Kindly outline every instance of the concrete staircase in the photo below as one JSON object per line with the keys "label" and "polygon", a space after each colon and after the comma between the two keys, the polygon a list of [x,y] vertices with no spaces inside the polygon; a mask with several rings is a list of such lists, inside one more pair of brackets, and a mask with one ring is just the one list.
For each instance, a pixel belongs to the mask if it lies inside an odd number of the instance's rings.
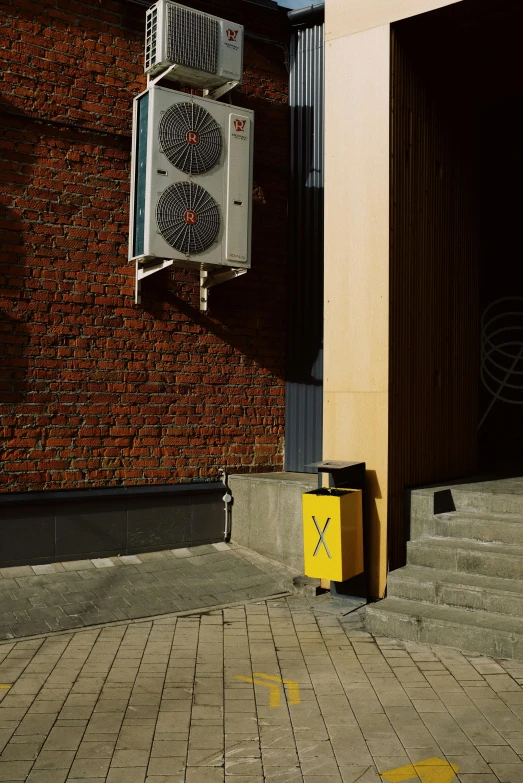
{"label": "concrete staircase", "polygon": [[[442,492],[442,488],[413,491],[411,499],[411,540],[408,544],[407,565],[389,574],[387,598],[367,607],[367,627],[373,634],[432,644],[446,645],[465,651],[496,657],[523,659],[523,478],[450,487]],[[455,509],[440,514],[442,504]]]}

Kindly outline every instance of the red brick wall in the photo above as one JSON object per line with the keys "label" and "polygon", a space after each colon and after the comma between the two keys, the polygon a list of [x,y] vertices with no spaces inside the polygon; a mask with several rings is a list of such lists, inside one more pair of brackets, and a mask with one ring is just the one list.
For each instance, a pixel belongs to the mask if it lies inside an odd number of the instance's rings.
{"label": "red brick wall", "polygon": [[[0,410],[0,490],[11,491],[173,482],[216,477],[219,468],[243,472],[281,469],[283,452],[287,163],[287,74],[283,48],[247,37],[245,85],[231,96],[234,102],[256,110],[252,272],[212,290],[210,314],[199,314],[197,274],[192,271],[167,271],[144,281],[142,306],[134,306],[134,268],[127,260],[131,114],[132,99],[143,87],[142,43],[145,9],[124,1],[19,0],[1,8],[0,54],[3,79],[0,88]],[[239,0],[203,2],[188,4],[245,24],[248,33],[287,42],[283,14]]]}

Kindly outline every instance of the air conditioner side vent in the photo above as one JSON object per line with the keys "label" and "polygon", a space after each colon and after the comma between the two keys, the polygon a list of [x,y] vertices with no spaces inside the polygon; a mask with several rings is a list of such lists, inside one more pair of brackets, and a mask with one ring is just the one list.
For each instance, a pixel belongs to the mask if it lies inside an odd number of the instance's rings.
{"label": "air conditioner side vent", "polygon": [[146,12],[146,29],[145,52],[145,69],[147,70],[155,64],[157,52],[158,22],[158,10],[156,6],[154,6]]}
{"label": "air conditioner side vent", "polygon": [[[218,51],[219,23],[215,18],[169,3],[167,7],[167,58],[170,62],[179,63],[191,68],[213,74],[218,71]],[[147,68],[147,52],[146,54],[146,70]]]}

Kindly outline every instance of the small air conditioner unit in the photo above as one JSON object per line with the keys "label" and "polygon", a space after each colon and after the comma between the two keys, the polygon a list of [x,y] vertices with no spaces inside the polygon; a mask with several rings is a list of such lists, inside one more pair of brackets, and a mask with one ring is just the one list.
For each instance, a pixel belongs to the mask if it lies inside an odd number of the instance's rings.
{"label": "small air conditioner unit", "polygon": [[242,79],[243,65],[243,37],[244,31],[242,26],[205,13],[188,8],[168,0],[159,0],[147,11],[146,18],[145,62],[144,70],[151,77],[159,75],[164,71],[166,77],[191,86],[212,90],[228,83],[240,83]]}
{"label": "small air conditioner unit", "polygon": [[133,145],[131,196],[130,259],[136,261],[138,281],[140,269],[157,260],[178,266],[203,268],[220,267],[248,269],[250,265],[252,184],[252,154],[254,113],[249,110],[160,87],[154,86],[137,97],[134,102]]}

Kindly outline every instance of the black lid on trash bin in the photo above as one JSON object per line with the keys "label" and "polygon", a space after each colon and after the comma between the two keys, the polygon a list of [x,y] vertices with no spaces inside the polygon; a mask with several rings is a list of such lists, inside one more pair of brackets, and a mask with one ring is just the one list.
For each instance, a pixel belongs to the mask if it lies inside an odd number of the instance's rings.
{"label": "black lid on trash bin", "polygon": [[337,487],[349,487],[364,490],[365,488],[366,463],[362,462],[356,462],[328,460],[317,461],[306,466],[315,469],[320,473],[328,473],[332,478],[330,483]]}
{"label": "black lid on trash bin", "polygon": [[317,496],[333,496],[340,497],[346,494],[354,493],[354,490],[350,489],[334,488],[336,487],[323,488],[323,487],[308,492],[307,494],[313,494]]}

